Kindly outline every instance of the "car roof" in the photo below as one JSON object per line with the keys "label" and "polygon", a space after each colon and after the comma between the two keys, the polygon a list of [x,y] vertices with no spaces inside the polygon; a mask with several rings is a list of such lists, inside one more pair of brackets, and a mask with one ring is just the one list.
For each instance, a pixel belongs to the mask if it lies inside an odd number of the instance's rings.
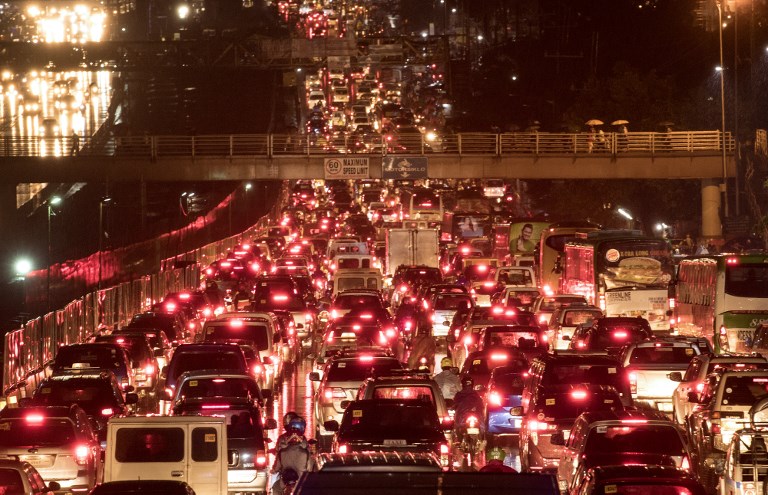
{"label": "car roof", "polygon": [[186,379],[206,379],[225,378],[240,379],[255,380],[252,376],[240,373],[234,373],[220,372],[216,370],[195,370],[182,373],[179,377],[178,382],[180,383]]}
{"label": "car roof", "polygon": [[0,411],[0,418],[6,419],[23,417],[31,413],[39,413],[49,418],[71,418],[78,413],[78,410],[81,410],[79,406],[75,404],[67,406],[46,406],[30,405],[25,407],[11,408],[7,407]]}
{"label": "car roof", "polygon": [[613,466],[603,466],[591,468],[596,480],[603,481],[614,478],[616,482],[635,481],[646,481],[650,482],[663,481],[682,481],[695,482],[695,478],[688,472],[678,468],[668,466],[646,465],[617,465]]}
{"label": "car roof", "polygon": [[597,423],[610,423],[623,424],[622,421],[627,421],[631,424],[661,424],[676,427],[677,425],[669,420],[662,412],[656,410],[644,409],[625,409],[623,410],[609,410],[586,412],[581,415],[587,422],[591,426]]}
{"label": "car roof", "polygon": [[421,471],[436,472],[442,470],[439,459],[433,453],[421,452],[356,452],[347,454],[329,453],[320,454],[317,461],[321,471],[380,471],[389,472],[394,471],[398,472]]}
{"label": "car roof", "polygon": [[555,364],[602,364],[614,366],[621,366],[614,358],[608,357],[608,355],[603,353],[594,353],[588,354],[583,352],[567,351],[555,351],[536,357],[533,361],[541,361],[548,365]]}

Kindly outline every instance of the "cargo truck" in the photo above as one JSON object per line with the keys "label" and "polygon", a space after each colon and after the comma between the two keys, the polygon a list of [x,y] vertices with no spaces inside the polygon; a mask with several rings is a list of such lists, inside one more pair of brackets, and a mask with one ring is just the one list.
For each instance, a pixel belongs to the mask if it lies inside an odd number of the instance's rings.
{"label": "cargo truck", "polygon": [[386,231],[386,253],[384,271],[389,276],[393,275],[399,265],[423,265],[431,267],[438,267],[439,253],[439,233],[437,229],[409,229],[395,228]]}

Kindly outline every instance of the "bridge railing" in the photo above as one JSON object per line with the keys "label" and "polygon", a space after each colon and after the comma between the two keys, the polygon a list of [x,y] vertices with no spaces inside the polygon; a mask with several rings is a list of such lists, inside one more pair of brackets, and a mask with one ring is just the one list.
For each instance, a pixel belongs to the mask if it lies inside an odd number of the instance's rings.
{"label": "bridge railing", "polygon": [[[185,136],[181,135],[99,137],[98,143],[90,139],[74,140],[70,137],[0,136],[0,156],[57,156],[78,155],[157,159],[182,157],[303,156],[344,154],[397,155],[421,155],[436,154],[494,156],[523,155],[549,155],[628,154],[699,153],[710,154],[722,152],[723,140],[719,131],[682,131],[676,132],[582,133],[464,133],[440,135],[416,133],[364,136],[345,134],[328,135],[270,134],[216,135]],[[734,140],[730,134],[725,135],[726,151],[733,152]]]}

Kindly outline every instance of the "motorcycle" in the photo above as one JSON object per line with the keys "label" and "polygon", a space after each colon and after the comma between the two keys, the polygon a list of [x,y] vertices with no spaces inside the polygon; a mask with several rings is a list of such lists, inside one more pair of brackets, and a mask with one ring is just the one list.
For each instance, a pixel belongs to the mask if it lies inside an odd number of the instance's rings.
{"label": "motorcycle", "polygon": [[295,470],[290,468],[285,468],[281,473],[281,477],[283,485],[283,495],[291,495],[299,478],[298,474]]}
{"label": "motorcycle", "polygon": [[464,470],[468,469],[471,470],[475,464],[476,457],[479,453],[481,449],[482,438],[480,424],[480,416],[474,412],[470,412],[462,422],[456,424],[456,441],[461,454],[461,464],[460,468]]}

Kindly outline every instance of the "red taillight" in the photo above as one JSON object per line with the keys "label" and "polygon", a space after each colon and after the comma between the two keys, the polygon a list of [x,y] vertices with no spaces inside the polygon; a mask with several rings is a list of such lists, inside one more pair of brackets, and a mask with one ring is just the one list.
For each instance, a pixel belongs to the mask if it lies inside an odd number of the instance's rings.
{"label": "red taillight", "polygon": [[326,342],[329,343],[333,343],[334,339],[334,333],[332,330],[328,335],[326,339]]}
{"label": "red taillight", "polygon": [[106,416],[111,416],[115,413],[114,412],[112,408],[103,408],[101,411],[101,415]]}
{"label": "red taillight", "polygon": [[550,429],[550,425],[547,423],[543,421],[533,420],[528,421],[528,426],[531,431],[544,431]]}
{"label": "red taillight", "polygon": [[571,397],[576,400],[583,400],[587,398],[587,392],[583,390],[575,390],[571,392]]}
{"label": "red taillight", "polygon": [[637,392],[637,373],[633,372],[631,372],[628,374],[630,386],[630,390],[632,394],[636,394]]}
{"label": "red taillight", "polygon": [[478,418],[475,416],[471,415],[466,418],[465,422],[468,428],[473,428],[477,427],[478,423]]}
{"label": "red taillight", "polygon": [[696,392],[700,393],[703,391],[705,384],[703,383],[698,383],[695,388]]}
{"label": "red taillight", "polygon": [[628,419],[622,419],[621,422],[623,424],[647,424],[649,420],[645,419],[641,419],[632,418]]}
{"label": "red taillight", "polygon": [[267,457],[265,452],[261,450],[259,450],[256,455],[255,462],[256,466],[258,467],[262,467],[266,466],[267,462]]}
{"label": "red taillight", "polygon": [[400,291],[400,292],[404,293],[408,291],[408,286],[406,285],[401,285],[399,289]]}
{"label": "red taillight", "polygon": [[262,364],[258,363],[253,366],[253,371],[254,375],[260,375],[264,372],[264,368]]}
{"label": "red taillight", "polygon": [[684,456],[682,460],[680,466],[681,469],[685,471],[690,471],[690,464],[689,460],[687,456]]}
{"label": "red taillight", "polygon": [[395,329],[391,327],[386,329],[385,334],[388,339],[392,339],[396,337],[396,333]]}
{"label": "red taillight", "polygon": [[204,404],[203,406],[202,404],[202,409],[206,410],[221,409],[230,409],[230,405],[228,404]]}
{"label": "red taillight", "polygon": [[508,360],[509,356],[505,354],[501,353],[494,353],[490,356],[492,361],[501,361]]}
{"label": "red taillight", "polygon": [[613,333],[613,337],[617,339],[623,339],[627,338],[628,335],[626,331],[617,331]]}
{"label": "red taillight", "polygon": [[203,309],[202,313],[204,317],[210,317],[213,313],[211,309],[207,307]]}
{"label": "red taillight", "polygon": [[29,414],[25,416],[25,419],[27,423],[37,424],[41,424],[42,423],[44,418],[42,414]]}
{"label": "red taillight", "polygon": [[348,453],[348,446],[344,444],[338,446],[338,453],[344,454]]}
{"label": "red taillight", "polygon": [[75,446],[75,454],[76,462],[81,465],[87,464],[90,450],[87,446],[83,445]]}
{"label": "red taillight", "polygon": [[671,309],[675,309],[676,305],[676,299],[674,298],[669,298],[668,300],[669,308]]}
{"label": "red taillight", "polygon": [[149,364],[145,366],[144,370],[145,374],[149,375],[153,375],[155,372],[155,367],[153,364]]}
{"label": "red taillight", "polygon": [[493,391],[489,393],[488,398],[489,403],[494,406],[499,407],[502,405],[502,398],[501,394],[495,391]]}
{"label": "red taillight", "polygon": [[342,388],[331,388],[324,390],[324,396],[326,400],[343,399],[347,396]]}
{"label": "red taillight", "polygon": [[465,346],[468,346],[472,344],[473,343],[473,339],[471,335],[468,335],[464,337],[463,342]]}
{"label": "red taillight", "polygon": [[440,444],[440,453],[441,455],[445,455],[449,454],[449,446],[446,444]]}

